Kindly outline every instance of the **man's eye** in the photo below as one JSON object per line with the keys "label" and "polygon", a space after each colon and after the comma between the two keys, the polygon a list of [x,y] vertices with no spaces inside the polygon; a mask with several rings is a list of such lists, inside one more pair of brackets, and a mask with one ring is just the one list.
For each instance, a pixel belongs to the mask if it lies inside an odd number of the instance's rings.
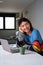
{"label": "man's eye", "polygon": [[25,27],[23,25],[20,27]]}
{"label": "man's eye", "polygon": [[24,27],[23,25],[22,27]]}

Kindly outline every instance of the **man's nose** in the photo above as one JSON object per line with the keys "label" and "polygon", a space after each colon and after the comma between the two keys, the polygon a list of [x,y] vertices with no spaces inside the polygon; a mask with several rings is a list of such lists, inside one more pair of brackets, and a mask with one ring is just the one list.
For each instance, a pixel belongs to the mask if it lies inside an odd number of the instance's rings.
{"label": "man's nose", "polygon": [[26,29],[26,26],[24,26],[24,29]]}

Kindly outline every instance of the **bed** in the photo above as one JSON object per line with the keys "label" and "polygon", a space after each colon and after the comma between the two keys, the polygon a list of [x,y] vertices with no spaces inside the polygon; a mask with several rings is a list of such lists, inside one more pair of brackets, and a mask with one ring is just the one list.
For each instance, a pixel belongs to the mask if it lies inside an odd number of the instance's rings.
{"label": "bed", "polygon": [[3,49],[1,44],[0,47],[0,65],[43,65],[43,56],[42,56],[35,52],[31,51],[27,50],[29,51],[26,51],[24,55],[22,55],[19,53],[11,53],[4,50]]}

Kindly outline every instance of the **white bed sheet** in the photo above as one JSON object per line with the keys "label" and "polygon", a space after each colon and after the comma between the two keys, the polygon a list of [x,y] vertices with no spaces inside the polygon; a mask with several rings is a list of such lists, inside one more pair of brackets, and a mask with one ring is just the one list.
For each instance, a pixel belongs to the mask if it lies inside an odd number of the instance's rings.
{"label": "white bed sheet", "polygon": [[1,44],[0,46],[0,65],[43,65],[43,56],[40,55],[36,53],[34,53],[28,52],[24,54],[26,55],[22,55],[19,53],[10,53],[4,50],[3,49]]}

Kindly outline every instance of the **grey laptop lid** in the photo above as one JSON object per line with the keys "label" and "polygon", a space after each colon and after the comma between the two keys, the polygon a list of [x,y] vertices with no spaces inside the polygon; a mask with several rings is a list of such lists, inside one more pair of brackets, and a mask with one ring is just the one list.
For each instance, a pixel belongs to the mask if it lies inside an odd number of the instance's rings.
{"label": "grey laptop lid", "polygon": [[1,39],[0,40],[0,41],[2,45],[3,49],[10,52],[11,51],[7,40]]}
{"label": "grey laptop lid", "polygon": [[0,41],[4,50],[6,50],[6,51],[14,53],[19,51],[20,50],[16,47],[10,46],[7,40],[4,39],[0,39]]}

